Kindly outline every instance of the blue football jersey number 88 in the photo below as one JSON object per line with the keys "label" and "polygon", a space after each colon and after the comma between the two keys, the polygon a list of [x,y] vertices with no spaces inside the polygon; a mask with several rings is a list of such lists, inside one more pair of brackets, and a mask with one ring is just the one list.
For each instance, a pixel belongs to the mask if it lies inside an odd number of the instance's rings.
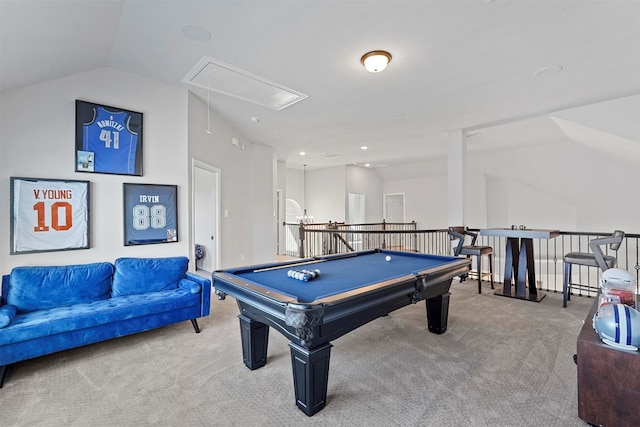
{"label": "blue football jersey number 88", "polygon": [[161,229],[166,227],[166,207],[161,204],[155,204],[150,207],[139,204],[133,207],[133,214],[132,225],[135,230],[146,230],[150,227],[154,229]]}

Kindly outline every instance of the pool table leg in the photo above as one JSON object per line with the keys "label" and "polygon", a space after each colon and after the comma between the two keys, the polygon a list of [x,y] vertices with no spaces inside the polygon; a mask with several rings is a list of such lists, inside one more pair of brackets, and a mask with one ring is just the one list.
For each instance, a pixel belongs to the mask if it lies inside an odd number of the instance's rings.
{"label": "pool table leg", "polygon": [[442,295],[432,298],[426,300],[426,306],[428,326],[429,331],[436,334],[443,334],[447,329],[447,324],[449,303],[450,293],[448,292]]}
{"label": "pool table leg", "polygon": [[253,370],[266,365],[269,328],[266,324],[253,320],[243,315],[239,315],[241,334],[243,358],[243,362],[249,369]]}
{"label": "pool table leg", "polygon": [[332,345],[328,343],[316,348],[309,350],[294,343],[290,343],[295,395],[296,404],[306,415],[311,416],[322,409],[326,404],[330,354]]}

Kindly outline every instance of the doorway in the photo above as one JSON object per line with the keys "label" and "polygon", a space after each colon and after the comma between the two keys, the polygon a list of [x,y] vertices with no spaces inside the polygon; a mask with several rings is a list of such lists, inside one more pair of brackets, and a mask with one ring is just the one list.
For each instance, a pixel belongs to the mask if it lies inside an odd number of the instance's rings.
{"label": "doorway", "polygon": [[405,197],[404,193],[391,193],[389,194],[384,194],[384,218],[386,222],[391,223],[405,223]]}
{"label": "doorway", "polygon": [[220,183],[221,171],[214,167],[203,162],[193,159],[192,168],[193,192],[193,242],[201,247],[202,251],[200,259],[196,259],[196,270],[203,270],[210,273],[220,268],[220,217],[219,213],[220,205]]}

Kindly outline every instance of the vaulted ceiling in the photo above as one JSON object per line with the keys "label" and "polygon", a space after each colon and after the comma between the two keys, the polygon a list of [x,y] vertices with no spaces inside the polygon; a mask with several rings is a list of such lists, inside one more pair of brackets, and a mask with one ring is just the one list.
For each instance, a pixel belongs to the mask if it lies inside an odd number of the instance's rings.
{"label": "vaulted ceiling", "polygon": [[[567,133],[566,123],[547,119],[552,115],[570,122],[588,125],[640,144],[640,1],[443,0],[439,1],[292,1],[100,0],[80,1],[68,0],[28,1],[1,0],[0,5],[0,90],[4,92],[100,67],[112,67],[192,91],[235,128],[252,142],[274,147],[279,158],[294,168],[304,163],[313,168],[356,163],[381,167],[439,155],[446,151],[447,131],[462,129],[468,133],[471,149],[485,149],[556,138]],[[183,81],[204,57],[235,73],[248,75],[253,82],[263,80],[277,88],[287,88],[308,97],[279,111],[220,92],[231,81],[215,82],[215,76],[207,76],[212,91]],[[394,56],[385,72],[374,74],[366,72],[359,61],[364,52],[384,48]]]}

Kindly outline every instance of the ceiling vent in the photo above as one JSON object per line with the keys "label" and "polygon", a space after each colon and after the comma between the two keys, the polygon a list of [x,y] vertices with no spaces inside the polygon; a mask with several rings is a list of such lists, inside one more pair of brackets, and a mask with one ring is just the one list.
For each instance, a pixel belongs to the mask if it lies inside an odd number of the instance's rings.
{"label": "ceiling vent", "polygon": [[290,106],[308,97],[307,95],[248,72],[209,57],[205,55],[187,74],[182,81],[186,83],[266,107],[278,111]]}

